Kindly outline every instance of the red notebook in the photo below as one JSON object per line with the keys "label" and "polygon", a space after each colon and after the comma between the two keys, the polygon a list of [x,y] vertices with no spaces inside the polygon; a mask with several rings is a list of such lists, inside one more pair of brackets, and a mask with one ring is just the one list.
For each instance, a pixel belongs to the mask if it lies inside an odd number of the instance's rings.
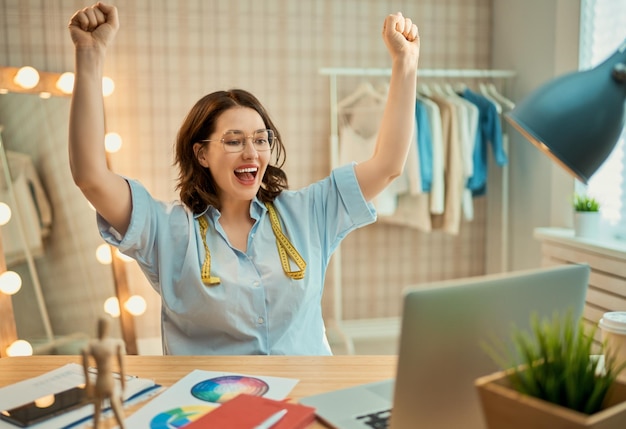
{"label": "red notebook", "polygon": [[185,426],[184,429],[252,429],[280,410],[284,409],[288,411],[281,420],[274,425],[271,429],[304,429],[315,420],[315,408],[295,403],[275,400],[247,394],[239,394],[239,395],[194,421]]}

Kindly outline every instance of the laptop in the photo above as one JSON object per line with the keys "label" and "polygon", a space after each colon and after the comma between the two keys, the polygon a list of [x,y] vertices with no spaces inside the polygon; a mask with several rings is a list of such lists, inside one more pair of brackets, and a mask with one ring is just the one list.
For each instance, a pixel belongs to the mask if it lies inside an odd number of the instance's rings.
{"label": "laptop", "polygon": [[497,366],[485,351],[484,346],[499,340],[511,348],[510,336],[513,328],[530,329],[531,315],[552,318],[556,312],[563,314],[570,312],[575,320],[579,320],[583,311],[590,270],[588,265],[568,265],[452,280],[410,287],[404,294],[396,379],[376,382],[302,398],[299,402],[316,408],[318,417],[334,428],[345,429],[391,428],[396,429],[475,429],[485,428],[478,396],[474,383],[475,379],[502,369]]}

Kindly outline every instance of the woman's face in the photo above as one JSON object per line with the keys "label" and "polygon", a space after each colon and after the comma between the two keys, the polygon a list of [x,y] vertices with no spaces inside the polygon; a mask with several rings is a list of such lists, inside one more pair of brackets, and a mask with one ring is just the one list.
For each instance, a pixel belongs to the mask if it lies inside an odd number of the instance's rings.
{"label": "woman's face", "polygon": [[[218,190],[218,195],[222,203],[229,200],[236,201],[242,200],[249,201],[255,197],[258,191],[271,156],[271,150],[258,150],[257,145],[253,144],[254,134],[258,137],[263,137],[264,133],[258,131],[266,128],[261,116],[253,109],[245,107],[234,107],[222,113],[217,119],[214,133],[207,137],[210,141],[196,148],[196,155],[201,165],[210,170]],[[243,137],[244,139],[243,151],[236,142]],[[230,151],[242,150],[238,152]]]}

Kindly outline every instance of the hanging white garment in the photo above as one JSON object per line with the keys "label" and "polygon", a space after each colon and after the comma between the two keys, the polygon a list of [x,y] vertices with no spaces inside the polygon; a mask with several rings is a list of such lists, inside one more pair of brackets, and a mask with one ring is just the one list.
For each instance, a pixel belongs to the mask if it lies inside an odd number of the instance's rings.
{"label": "hanging white garment", "polygon": [[[373,155],[377,140],[379,128],[384,109],[384,96],[378,94],[369,84],[362,84],[355,92],[338,103],[342,120],[339,130],[339,164],[342,165],[353,162],[362,162],[368,159]],[[409,181],[416,179],[409,177],[408,168],[405,168],[402,175],[397,178],[372,201],[379,216],[388,216],[394,213],[396,209],[399,195],[409,191]],[[410,163],[417,163],[416,149],[409,152]],[[412,164],[412,169],[419,168]]]}
{"label": "hanging white garment", "polygon": [[403,174],[407,176],[409,183],[408,191],[398,193],[396,197],[396,206],[393,213],[380,214],[379,222],[402,226],[416,228],[425,232],[431,231],[431,225],[429,209],[430,203],[430,195],[422,191],[419,152],[418,148],[417,135],[419,131],[418,124],[416,123],[406,165]]}
{"label": "hanging white garment", "polygon": [[[362,162],[368,159],[374,152],[377,136],[376,134],[368,137],[363,137],[357,133],[349,125],[344,125],[339,129],[340,145],[339,163],[342,165],[353,162]],[[401,176],[396,179],[372,201],[379,216],[388,216],[395,212],[397,205],[397,199],[398,195],[408,190],[408,183],[405,176]]]}

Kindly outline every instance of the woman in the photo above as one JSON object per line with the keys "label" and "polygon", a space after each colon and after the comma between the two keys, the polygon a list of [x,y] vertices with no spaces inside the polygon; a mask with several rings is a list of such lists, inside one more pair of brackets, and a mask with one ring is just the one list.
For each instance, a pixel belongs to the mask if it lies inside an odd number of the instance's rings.
{"label": "woman", "polygon": [[113,6],[99,3],[76,12],[68,24],[75,47],[75,80],[70,117],[69,154],[73,180],[96,209],[102,238],[136,259],[154,288],[162,297],[162,333],[164,354],[289,354],[330,355],[321,310],[323,283],[329,259],[343,238],[352,230],[375,221],[375,212],[369,202],[402,172],[413,130],[419,43],[417,27],[399,13],[385,17],[383,39],[392,58],[392,77],[375,153],[366,162],[339,167],[326,178],[298,191],[287,191],[287,178],[282,169],[285,148],[267,112],[253,95],[243,90],[220,91],[203,97],[191,110],[177,135],[176,160],[179,170],[180,203],[157,202],[139,182],[118,176],[108,169],[103,145],[104,129],[101,81],[106,48],[113,40],[119,26],[117,11]]}

